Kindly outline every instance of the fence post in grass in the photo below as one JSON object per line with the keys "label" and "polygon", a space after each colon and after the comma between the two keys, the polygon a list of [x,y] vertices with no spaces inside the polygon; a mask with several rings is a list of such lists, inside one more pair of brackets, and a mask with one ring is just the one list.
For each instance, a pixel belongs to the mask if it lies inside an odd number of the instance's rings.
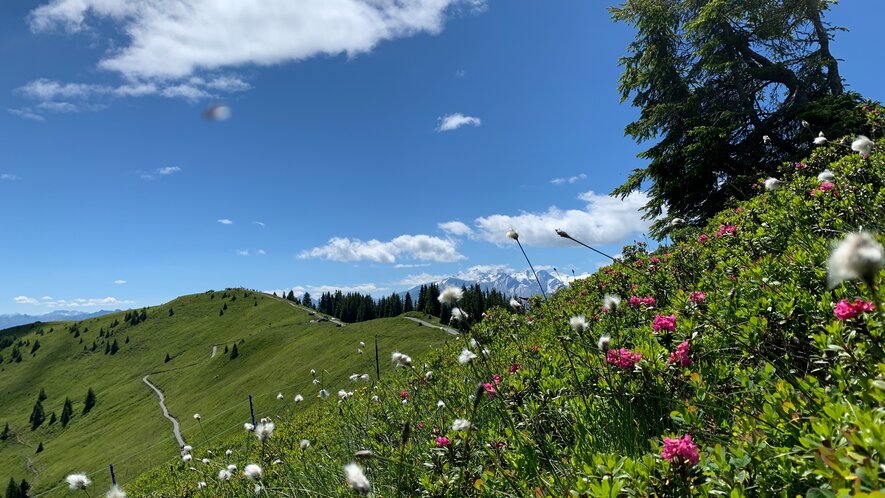
{"label": "fence post in grass", "polygon": [[376,366],[376,374],[377,380],[380,380],[380,366],[379,362],[378,343],[378,337],[376,334],[374,337],[375,356]]}
{"label": "fence post in grass", "polygon": [[255,426],[255,420],[253,404],[253,399],[251,393],[248,397],[249,401],[250,412],[252,425]]}
{"label": "fence post in grass", "polygon": [[110,464],[109,468],[112,481],[112,485],[116,485],[116,481],[115,477],[114,468],[113,464]]}

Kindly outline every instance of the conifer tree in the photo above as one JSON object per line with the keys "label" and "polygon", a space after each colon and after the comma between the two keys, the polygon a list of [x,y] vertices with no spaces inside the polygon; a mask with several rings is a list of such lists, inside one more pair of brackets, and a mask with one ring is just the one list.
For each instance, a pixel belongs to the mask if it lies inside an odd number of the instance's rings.
{"label": "conifer tree", "polygon": [[72,403],[69,398],[66,397],[65,400],[60,418],[61,426],[66,427],[70,421],[73,415],[73,408]]}
{"label": "conifer tree", "polygon": [[47,399],[47,396],[44,389],[42,387],[38,395],[38,400],[42,402],[43,401]]}
{"label": "conifer tree", "polygon": [[407,292],[404,301],[403,312],[409,312],[414,310],[412,299],[410,293]]}
{"label": "conifer tree", "polygon": [[165,360],[164,358],[164,363],[168,363],[172,359],[168,352],[167,354],[166,352]]}
{"label": "conifer tree", "polygon": [[20,492],[20,486],[15,482],[14,478],[10,478],[10,480],[5,493],[5,498],[26,498],[26,495],[23,496]]}
{"label": "conifer tree", "polygon": [[95,405],[97,401],[96,396],[92,388],[89,388],[84,403],[84,407],[82,413],[85,414],[89,412]]}
{"label": "conifer tree", "polygon": [[32,413],[30,416],[29,421],[31,424],[31,431],[35,430],[43,423],[45,419],[45,415],[43,407],[41,401],[38,400],[35,404],[33,408]]}
{"label": "conifer tree", "polygon": [[238,357],[239,356],[238,349],[236,344],[234,344],[233,347],[230,352],[230,359],[232,360]]}
{"label": "conifer tree", "polygon": [[118,352],[119,348],[116,338],[114,341],[111,346],[110,349],[110,353],[111,355],[115,355]]}
{"label": "conifer tree", "polygon": [[38,446],[35,453],[41,453],[44,449],[42,440],[38,445]]}
{"label": "conifer tree", "polygon": [[0,434],[0,440],[7,440],[9,436],[10,431],[10,427],[7,421],[3,430]]}

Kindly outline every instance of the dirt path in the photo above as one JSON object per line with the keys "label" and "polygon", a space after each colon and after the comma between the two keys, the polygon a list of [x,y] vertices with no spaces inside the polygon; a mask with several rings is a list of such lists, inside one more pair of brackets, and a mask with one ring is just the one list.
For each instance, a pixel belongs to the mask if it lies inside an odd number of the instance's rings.
{"label": "dirt path", "polygon": [[210,359],[215,357],[216,355],[218,346],[213,344],[211,352]]}
{"label": "dirt path", "polygon": [[408,320],[415,322],[428,327],[437,329],[442,330],[452,335],[459,335],[458,331],[454,329],[447,327],[437,325],[417,318],[411,317],[402,317]]}
{"label": "dirt path", "polygon": [[180,448],[186,444],[181,434],[179,422],[175,417],[170,414],[165,404],[165,397],[162,391],[148,380],[149,375],[145,375],[143,378],[143,382],[155,392],[159,398],[159,404],[164,416],[172,423],[174,436],[178,443]]}

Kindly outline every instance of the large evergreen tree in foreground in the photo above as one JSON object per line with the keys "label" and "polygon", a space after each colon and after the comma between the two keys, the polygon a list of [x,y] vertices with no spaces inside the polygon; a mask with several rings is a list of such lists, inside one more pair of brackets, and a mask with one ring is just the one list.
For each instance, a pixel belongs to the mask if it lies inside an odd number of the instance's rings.
{"label": "large evergreen tree in foreground", "polygon": [[650,163],[636,170],[613,194],[624,196],[648,186],[647,218],[656,218],[665,212],[669,215],[653,224],[653,232],[659,236],[667,232],[670,220],[677,217],[700,223],[728,205],[732,199],[745,199],[752,195],[751,185],[760,177],[771,173],[785,161],[795,161],[805,154],[820,131],[833,138],[867,131],[859,96],[845,91],[836,60],[829,48],[834,29],[823,20],[831,2],[826,0],[628,0],[611,11],[614,19],[634,26],[638,32],[621,63],[624,69],[620,82],[621,100],[629,100],[641,110],[640,118],[628,125],[625,132],[639,142],[654,141],[658,142],[639,155]]}

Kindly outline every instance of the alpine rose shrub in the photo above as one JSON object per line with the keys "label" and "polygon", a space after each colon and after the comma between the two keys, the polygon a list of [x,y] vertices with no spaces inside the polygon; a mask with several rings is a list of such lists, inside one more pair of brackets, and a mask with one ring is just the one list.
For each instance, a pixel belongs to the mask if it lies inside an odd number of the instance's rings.
{"label": "alpine rose shrub", "polygon": [[622,349],[609,350],[606,355],[606,361],[619,367],[627,369],[633,368],[642,358],[642,354],[632,352],[625,348],[620,348]]}
{"label": "alpine rose shrub", "polygon": [[845,299],[840,300],[835,307],[834,314],[839,320],[848,320],[857,317],[860,313],[873,311],[875,307],[873,303],[855,297],[853,304]]}
{"label": "alpine rose shrub", "polygon": [[680,438],[675,438],[663,437],[663,448],[661,457],[675,464],[680,465],[682,464],[695,465],[699,462],[699,456],[697,447],[692,441],[691,435],[687,434]]}

